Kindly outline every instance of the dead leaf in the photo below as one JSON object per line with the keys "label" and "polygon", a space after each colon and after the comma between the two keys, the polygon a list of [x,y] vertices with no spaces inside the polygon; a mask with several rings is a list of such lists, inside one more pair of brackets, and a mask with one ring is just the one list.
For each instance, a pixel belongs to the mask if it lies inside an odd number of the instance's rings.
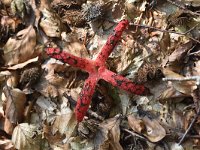
{"label": "dead leaf", "polygon": [[181,69],[181,67],[179,66],[183,65],[183,61],[184,61],[188,51],[191,50],[192,46],[193,46],[193,42],[191,41],[190,41],[186,43],[181,45],[177,48],[176,49],[169,57],[168,60],[168,64],[171,69],[175,71],[178,71],[177,68]]}
{"label": "dead leaf", "polygon": [[144,135],[152,142],[157,142],[164,138],[166,136],[166,132],[164,128],[160,125],[158,121],[154,119],[150,119],[146,116],[142,118],[142,119],[144,123],[146,128],[146,132],[144,132]]}
{"label": "dead leaf", "polygon": [[15,70],[20,69],[31,63],[37,62],[39,59],[38,55],[37,57],[30,59],[22,63],[19,63],[13,66],[7,68],[10,70]]}
{"label": "dead leaf", "polygon": [[129,108],[130,102],[130,98],[128,94],[126,93],[121,92],[119,93],[120,103],[121,101],[122,114],[125,115],[127,114],[127,109]]}
{"label": "dead leaf", "polygon": [[64,30],[64,26],[61,21],[59,17],[58,18],[57,14],[51,11],[46,8],[45,7],[42,11],[41,9],[42,15],[42,16],[39,24],[40,26],[43,30],[47,36],[51,37],[55,37],[60,38],[61,36],[61,34]]}
{"label": "dead leaf", "polygon": [[1,139],[0,142],[0,149],[5,150],[15,150],[14,146],[11,140],[7,139]]}
{"label": "dead leaf", "polygon": [[21,20],[17,18],[16,17],[12,18],[9,16],[2,16],[1,21],[0,20],[1,24],[0,22],[1,26],[5,29],[8,28],[12,30],[10,31],[15,31],[17,27],[18,27],[21,22]]}
{"label": "dead leaf", "polygon": [[79,150],[83,150],[81,149],[85,150],[83,149],[87,150],[91,150],[96,149],[95,146],[92,141],[90,141],[83,139],[79,137],[74,137],[70,139],[68,143],[70,143],[68,145],[68,149]]}
{"label": "dead leaf", "polygon": [[23,116],[26,100],[26,95],[21,90],[16,88],[14,89],[8,88],[10,87],[5,87],[4,89],[4,93],[6,97],[6,107],[5,114],[6,118],[8,118],[11,122],[12,123],[16,124],[22,122],[24,116]]}
{"label": "dead leaf", "polygon": [[[119,142],[120,138],[120,131],[119,127],[120,123],[120,119],[117,117],[116,117],[106,120],[99,125],[99,130],[96,134],[95,141],[94,139],[94,144],[96,147],[96,149],[104,150],[105,148],[106,147],[110,149],[110,148],[115,150],[123,150],[123,149]],[[109,146],[110,144],[110,147]]]}
{"label": "dead leaf", "polygon": [[[195,90],[197,87],[195,81],[173,81],[172,84],[173,87],[178,91],[187,95],[191,95],[194,89]],[[175,78],[180,79],[184,77],[185,76],[183,76],[172,71],[166,68],[162,70],[164,71],[163,72],[166,78]]]}
{"label": "dead leaf", "polygon": [[23,30],[17,33],[16,37],[10,38],[9,39],[4,47],[4,54],[5,65],[12,65],[24,62],[28,60],[29,59],[33,58],[37,55],[35,51],[34,50],[36,43],[36,34],[34,29],[33,26],[30,25],[30,26]]}
{"label": "dead leaf", "polygon": [[37,105],[41,108],[42,108],[43,112],[44,111],[54,112],[57,108],[57,105],[53,102],[52,102],[50,98],[46,98],[42,96],[38,97],[38,98],[36,102]]}
{"label": "dead leaf", "polygon": [[64,135],[62,135],[58,132],[53,134],[52,131],[52,126],[51,125],[43,124],[43,130],[44,136],[48,141],[49,144],[53,146],[54,145],[58,145],[55,143],[57,143],[62,140],[64,139]]}
{"label": "dead leaf", "polygon": [[192,73],[195,77],[196,76],[200,75],[200,61],[196,61],[193,68]]}
{"label": "dead leaf", "polygon": [[18,126],[16,126],[13,132],[12,139],[13,144],[14,142],[15,148],[22,150],[26,150],[30,149],[33,150],[37,150],[41,149],[42,142],[42,138],[41,133],[38,129],[36,125],[25,123],[20,123],[22,124],[18,124]]}
{"label": "dead leaf", "polygon": [[166,136],[166,132],[164,128],[162,127],[156,119],[151,119],[146,116],[142,117],[140,117],[136,118],[135,116],[131,115],[128,116],[128,121],[129,125],[135,132],[140,133],[147,137],[151,142],[157,142],[164,138]]}
{"label": "dead leaf", "polygon": [[13,72],[9,72],[12,74],[8,76],[7,82],[7,86],[14,88],[16,88],[18,86],[19,80],[19,76],[17,71],[11,71]]}
{"label": "dead leaf", "polygon": [[72,135],[72,134],[74,131],[77,123],[75,115],[73,111],[71,109],[70,111],[69,105],[68,107],[66,103],[63,103],[61,106],[61,112],[58,112],[56,118],[55,117],[55,121],[54,124],[53,122],[52,133],[56,133],[58,130],[61,135],[64,134],[65,134],[65,139],[68,140]]}
{"label": "dead leaf", "polygon": [[162,37],[159,43],[160,47],[160,48],[162,51],[165,56],[168,51],[168,49],[170,45],[170,36],[168,32],[164,32],[166,33],[163,33]]}
{"label": "dead leaf", "polygon": [[11,3],[11,10],[15,16],[17,13],[20,17],[24,18],[26,14],[27,17],[29,13],[30,16],[30,13],[31,9],[29,4],[28,1],[20,0],[13,0]]}
{"label": "dead leaf", "polygon": [[178,91],[173,87],[168,87],[170,88],[165,89],[158,98],[161,103],[164,104],[167,100],[171,100],[176,102],[180,102],[182,100],[189,95],[186,95]]}
{"label": "dead leaf", "polygon": [[143,123],[142,119],[136,118],[136,116],[132,115],[128,115],[127,119],[128,117],[128,123],[131,128],[136,132],[138,133],[142,133],[142,132],[145,128],[144,121]]}
{"label": "dead leaf", "polygon": [[[184,148],[182,147],[183,146],[177,143],[172,143],[171,147],[170,148],[170,149],[175,150],[184,150]],[[189,149],[188,148],[188,150],[189,150]]]}
{"label": "dead leaf", "polygon": [[191,48],[193,44],[193,42],[191,41],[188,42],[179,46],[169,57],[169,61],[170,65],[172,63],[181,63],[181,61],[185,56],[187,53]]}

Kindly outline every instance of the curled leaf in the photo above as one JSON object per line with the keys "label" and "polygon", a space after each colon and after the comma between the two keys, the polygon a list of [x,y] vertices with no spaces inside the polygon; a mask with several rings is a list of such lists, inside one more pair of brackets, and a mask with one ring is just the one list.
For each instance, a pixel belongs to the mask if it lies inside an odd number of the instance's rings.
{"label": "curled leaf", "polygon": [[4,47],[4,57],[3,57],[5,61],[5,65],[12,65],[24,62],[28,60],[29,59],[33,58],[37,55],[35,51],[34,50],[36,43],[36,34],[34,29],[33,26],[29,26],[29,27],[17,33],[16,37],[10,38],[9,39]]}

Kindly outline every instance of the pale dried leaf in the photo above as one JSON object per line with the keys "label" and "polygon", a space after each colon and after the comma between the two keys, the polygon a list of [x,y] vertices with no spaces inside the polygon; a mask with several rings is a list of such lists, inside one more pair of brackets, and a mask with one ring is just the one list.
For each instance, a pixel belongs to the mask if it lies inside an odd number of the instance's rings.
{"label": "pale dried leaf", "polygon": [[24,109],[26,101],[26,95],[19,89],[12,89],[8,87],[5,87],[4,89],[4,93],[6,97],[7,101],[6,103],[6,107],[5,114],[7,118],[12,122],[10,123],[16,123],[14,124],[21,122],[23,118]]}
{"label": "pale dried leaf", "polygon": [[89,58],[89,55],[87,50],[84,44],[84,41],[86,37],[85,38],[87,31],[87,30],[79,28],[77,29],[72,30],[72,32],[65,35],[64,41],[66,41],[63,44],[63,49],[68,52],[76,56],[84,58]]}
{"label": "pale dried leaf", "polygon": [[180,63],[183,58],[184,58],[188,51],[192,48],[193,43],[194,42],[190,41],[184,44],[179,46],[169,57],[169,62],[170,64],[175,63]]}
{"label": "pale dried leaf", "polygon": [[40,111],[39,110],[40,114],[40,117],[41,119],[46,121],[47,123],[51,123],[51,125],[54,121],[56,117],[57,105],[53,102],[52,102],[50,98],[46,98],[42,96],[41,96],[37,99],[36,103],[39,107]]}
{"label": "pale dried leaf", "polygon": [[55,122],[53,124],[53,129],[52,127],[53,133],[54,133],[58,131],[60,132],[58,133],[65,134],[66,137],[64,138],[66,139],[70,138],[75,129],[77,123],[74,112],[71,109],[70,111],[69,105],[68,107],[66,103],[63,103],[61,106],[61,111],[55,119]]}
{"label": "pale dried leaf", "polygon": [[0,74],[0,84],[2,84],[6,79],[6,77],[11,75],[11,72],[7,71],[1,71]]}
{"label": "pale dried leaf", "polygon": [[180,145],[178,143],[174,143],[171,145],[171,149],[174,150],[184,150],[184,148]]}
{"label": "pale dried leaf", "polygon": [[0,149],[5,150],[15,150],[14,146],[11,140],[7,139],[2,139],[4,140],[0,140]]}
{"label": "pale dried leaf", "polygon": [[198,62],[195,62],[192,72],[193,75],[195,76],[199,76],[200,74],[200,61],[196,61]]}
{"label": "pale dried leaf", "polygon": [[18,71],[12,71],[12,73],[7,80],[6,84],[7,82],[7,86],[15,88],[15,86],[16,88],[19,82],[19,76],[17,72]]}
{"label": "pale dried leaf", "polygon": [[20,69],[31,63],[36,62],[38,61],[38,57],[37,57],[30,59],[22,63],[19,63],[13,66],[9,67],[8,68],[8,69],[13,70]]}
{"label": "pale dried leaf", "polygon": [[4,55],[5,65],[12,65],[24,62],[28,60],[29,59],[33,58],[37,55],[34,49],[36,44],[36,34],[34,29],[33,26],[30,25],[30,26],[23,30],[17,33],[16,37],[10,38],[9,39],[4,47]]}
{"label": "pale dried leaf", "polygon": [[135,56],[131,54],[133,54],[132,52],[128,53],[130,52],[127,53],[123,52],[121,59],[121,65],[120,63],[117,67],[117,72],[120,72],[122,74],[127,74],[127,76],[125,77],[132,79],[136,78],[135,77],[135,75],[138,70],[142,65],[143,64],[143,60],[141,55]]}
{"label": "pale dried leaf", "polygon": [[122,113],[124,116],[127,112],[127,108],[128,109],[130,104],[129,101],[130,103],[130,98],[127,93],[120,93],[119,96],[121,101]]}
{"label": "pale dried leaf", "polygon": [[42,144],[41,137],[42,139],[41,134],[40,132],[35,125],[26,123],[22,123],[15,127],[15,128],[13,132],[12,139],[12,141],[17,149],[24,150],[30,149],[33,150],[39,150]]}
{"label": "pale dried leaf", "polygon": [[149,119],[149,118],[145,116],[145,117],[142,118],[142,119],[144,123],[146,128],[146,132],[144,132],[144,135],[152,142],[157,142],[161,140],[166,136],[166,132],[164,128],[160,125],[158,121],[154,119]]}
{"label": "pale dried leaf", "polygon": [[184,97],[188,96],[178,91],[173,87],[168,87],[170,88],[165,89],[158,98],[161,103],[164,103],[168,100],[172,99],[174,101],[175,99],[176,102],[180,101],[184,99]]}
{"label": "pale dried leaf", "polygon": [[0,23],[3,28],[8,28],[12,30],[13,31],[15,31],[18,26],[21,22],[21,20],[17,18],[14,18],[10,16],[2,16]]}
{"label": "pale dried leaf", "polygon": [[4,128],[4,131],[9,134],[12,134],[15,126],[15,124],[11,123],[11,121],[9,119],[5,118],[4,125],[3,124]]}
{"label": "pale dried leaf", "polygon": [[[31,9],[29,4],[28,1],[24,0],[13,0],[11,3],[11,11],[14,12],[12,13],[16,15],[16,14],[23,18],[24,18],[26,14],[27,17],[29,13],[30,14],[30,11]],[[30,15],[29,16],[30,19]]]}
{"label": "pale dried leaf", "polygon": [[[120,119],[118,117],[114,117],[116,118],[113,118],[106,120],[99,125],[100,129],[99,133],[97,133],[95,140],[95,147],[96,145],[99,149],[103,150],[103,146],[104,147],[110,143],[110,145],[113,149],[117,150],[121,150],[123,149],[120,144],[119,142],[120,138],[120,131],[119,127],[120,123]],[[101,135],[101,136],[99,135],[100,133]]]}
{"label": "pale dried leaf", "polygon": [[129,125],[133,130],[134,131],[138,133],[141,133],[145,128],[144,121],[143,123],[142,119],[138,118],[135,117],[137,116],[132,115],[128,115],[127,119],[128,117],[128,123]]}
{"label": "pale dried leaf", "polygon": [[94,150],[95,148],[94,144],[90,141],[81,139],[80,137],[75,137],[77,138],[74,138],[69,141],[69,145],[70,149],[77,150],[83,150],[81,149],[90,150]]}
{"label": "pale dried leaf", "polygon": [[53,102],[52,102],[50,98],[46,98],[42,96],[41,96],[37,99],[36,104],[44,110],[46,110],[50,112],[54,112],[52,111],[56,110],[57,105]]}
{"label": "pale dried leaf", "polygon": [[[195,83],[195,81],[173,81],[172,84],[174,88],[178,91],[187,95],[191,95],[191,94],[197,87]],[[185,76],[183,76],[172,71],[168,69],[163,69],[163,74],[164,72],[165,77],[170,78],[175,78],[180,79],[184,77]]]}
{"label": "pale dried leaf", "polygon": [[60,19],[57,15],[57,14],[53,12],[48,10],[49,9],[44,8],[41,12],[42,12],[42,16],[39,24],[40,26],[43,30],[47,36],[52,37],[56,37],[60,38],[61,36],[62,31],[63,33],[63,25]]}

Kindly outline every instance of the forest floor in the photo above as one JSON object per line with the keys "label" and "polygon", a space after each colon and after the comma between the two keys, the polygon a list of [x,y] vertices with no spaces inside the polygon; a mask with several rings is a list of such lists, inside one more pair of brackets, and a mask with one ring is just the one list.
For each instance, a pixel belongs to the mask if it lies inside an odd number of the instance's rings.
{"label": "forest floor", "polygon": [[200,29],[200,0],[112,0],[108,1],[104,0],[0,0],[0,96],[0,150],[50,150],[134,150],[195,150],[200,149]]}

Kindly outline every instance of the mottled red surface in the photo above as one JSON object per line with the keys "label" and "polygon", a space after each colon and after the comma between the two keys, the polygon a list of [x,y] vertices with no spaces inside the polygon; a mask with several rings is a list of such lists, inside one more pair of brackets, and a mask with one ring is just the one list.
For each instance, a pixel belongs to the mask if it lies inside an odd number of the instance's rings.
{"label": "mottled red surface", "polygon": [[139,95],[145,95],[149,93],[149,89],[145,87],[143,86],[145,85],[139,85],[134,83],[128,79],[113,72],[107,69],[105,63],[108,58],[110,54],[113,50],[117,43],[121,38],[122,32],[127,28],[129,24],[127,20],[123,20],[114,28],[114,33],[109,36],[107,41],[105,45],[103,47],[95,60],[86,59],[78,57],[66,52],[61,51],[59,48],[47,48],[46,53],[51,57],[62,61],[71,65],[72,66],[79,68],[89,73],[89,77],[88,78],[85,82],[84,86],[77,101],[76,109],[75,109],[77,121],[81,122],[83,119],[89,107],[95,88],[96,85],[99,80],[102,79],[110,83],[114,86],[118,87],[131,93]]}

